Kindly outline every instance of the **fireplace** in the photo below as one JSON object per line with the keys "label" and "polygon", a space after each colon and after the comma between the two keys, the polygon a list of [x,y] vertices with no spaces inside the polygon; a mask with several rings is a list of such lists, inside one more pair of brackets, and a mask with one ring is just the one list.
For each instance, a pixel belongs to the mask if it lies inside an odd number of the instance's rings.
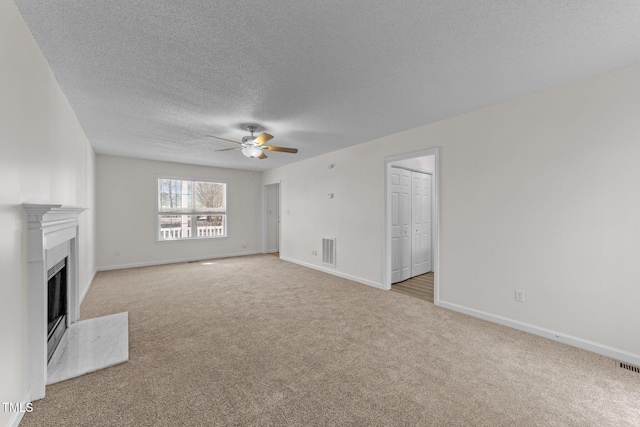
{"label": "fireplace", "polygon": [[80,321],[79,258],[79,216],[84,208],[60,205],[22,204],[27,215],[28,305],[27,332],[28,336],[28,357],[26,362],[29,376],[29,400],[44,398],[46,385],[61,381],[128,361],[128,313],[124,312]]}
{"label": "fireplace", "polygon": [[52,356],[60,341],[67,327],[67,269],[66,267],[67,261],[66,257],[48,270],[47,297],[47,361],[50,361]]}
{"label": "fireplace", "polygon": [[[49,339],[51,334],[59,342],[67,327],[76,323],[79,318],[79,263],[78,259],[79,247],[78,239],[79,217],[84,208],[59,205],[31,204],[23,204],[27,216],[28,236],[27,256],[28,260],[28,354],[27,367],[29,374],[29,385],[32,401],[44,397],[47,377],[47,365],[57,343],[50,348]],[[48,291],[50,287],[54,287],[54,295],[58,297],[52,301]]]}

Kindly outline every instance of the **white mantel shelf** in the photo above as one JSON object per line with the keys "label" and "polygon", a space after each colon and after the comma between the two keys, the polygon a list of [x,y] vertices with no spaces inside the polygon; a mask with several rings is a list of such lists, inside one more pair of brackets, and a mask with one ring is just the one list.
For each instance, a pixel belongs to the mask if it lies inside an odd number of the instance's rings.
{"label": "white mantel shelf", "polygon": [[77,220],[80,213],[84,211],[85,208],[55,204],[29,204],[25,203],[23,206],[27,214],[27,219],[29,224],[29,228],[37,228],[44,224],[53,226],[57,223]]}

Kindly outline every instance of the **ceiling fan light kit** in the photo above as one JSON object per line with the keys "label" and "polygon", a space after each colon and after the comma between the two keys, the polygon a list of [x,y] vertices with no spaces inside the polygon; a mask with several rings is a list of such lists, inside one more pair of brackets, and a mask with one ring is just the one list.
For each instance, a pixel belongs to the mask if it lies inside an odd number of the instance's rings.
{"label": "ceiling fan light kit", "polygon": [[263,153],[261,149],[257,147],[253,146],[249,146],[242,149],[242,153],[247,157],[252,158],[258,158]]}
{"label": "ceiling fan light kit", "polygon": [[242,138],[242,142],[235,141],[211,135],[208,136],[228,142],[234,143],[240,145],[239,147],[217,150],[215,151],[220,151],[241,150],[244,155],[249,158],[254,158],[263,159],[268,158],[263,150],[291,153],[297,153],[299,149],[292,148],[272,146],[263,145],[267,142],[274,138],[273,136],[267,133],[262,133],[256,137],[253,134],[259,128],[255,125],[250,125],[246,128],[251,134]]}

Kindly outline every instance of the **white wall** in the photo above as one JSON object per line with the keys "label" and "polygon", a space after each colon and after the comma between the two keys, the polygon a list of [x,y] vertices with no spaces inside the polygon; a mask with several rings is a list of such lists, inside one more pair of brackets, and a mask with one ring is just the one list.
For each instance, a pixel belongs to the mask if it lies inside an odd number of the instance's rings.
{"label": "white wall", "polygon": [[[261,252],[261,224],[262,178],[260,172],[255,172],[198,166],[98,155],[97,160],[97,211],[98,263],[99,269],[158,264],[162,263]],[[221,180],[227,182],[227,216],[228,238],[187,241],[156,241],[157,174],[181,177]],[[120,250],[120,256],[115,255],[116,250]]]}
{"label": "white wall", "polygon": [[[263,172],[264,182],[280,181],[281,225],[280,257],[312,266],[324,267],[371,284],[380,283],[382,275],[381,250],[382,220],[383,206],[381,189],[383,165],[376,147],[375,152],[364,156],[356,149],[349,149],[299,162],[285,167]],[[336,237],[337,257],[336,268],[323,266],[321,262],[321,240],[323,236]],[[312,255],[312,251],[317,251],[317,255]],[[329,164],[336,164],[332,169]],[[327,197],[332,192],[333,198]]]}
{"label": "white wall", "polygon": [[[337,272],[371,284],[383,284],[384,157],[440,146],[440,299],[446,306],[534,327],[537,331],[550,330],[605,351],[611,350],[631,361],[640,361],[640,264],[637,250],[640,239],[640,120],[640,64],[576,83],[379,139],[362,145],[265,172],[264,182],[281,181],[282,224],[281,257],[319,267],[319,258],[310,255],[310,249],[319,247],[321,235],[335,235],[338,239]],[[525,290],[526,303],[514,302],[514,289]],[[329,192],[335,193],[335,199],[326,199]],[[335,162],[334,170],[326,167]]]}
{"label": "white wall", "polygon": [[[84,294],[95,271],[94,231],[94,175],[95,155],[85,135],[41,52],[13,2],[9,0],[0,0],[0,183],[0,223],[3,227],[0,242],[0,268],[2,272],[0,322],[0,402],[20,402],[28,397],[26,363],[27,358],[26,323],[27,316],[26,237],[26,218],[21,203],[46,203],[72,205],[90,208],[80,216],[80,288]],[[17,414],[0,411],[0,425],[17,422]]]}

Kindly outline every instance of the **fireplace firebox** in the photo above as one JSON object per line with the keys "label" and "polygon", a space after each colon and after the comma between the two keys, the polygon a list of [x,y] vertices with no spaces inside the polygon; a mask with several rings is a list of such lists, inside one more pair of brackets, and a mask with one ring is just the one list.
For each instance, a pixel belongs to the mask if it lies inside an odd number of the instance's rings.
{"label": "fireplace firebox", "polygon": [[62,260],[48,270],[48,283],[47,324],[47,360],[50,360],[62,337],[67,327],[67,257]]}

